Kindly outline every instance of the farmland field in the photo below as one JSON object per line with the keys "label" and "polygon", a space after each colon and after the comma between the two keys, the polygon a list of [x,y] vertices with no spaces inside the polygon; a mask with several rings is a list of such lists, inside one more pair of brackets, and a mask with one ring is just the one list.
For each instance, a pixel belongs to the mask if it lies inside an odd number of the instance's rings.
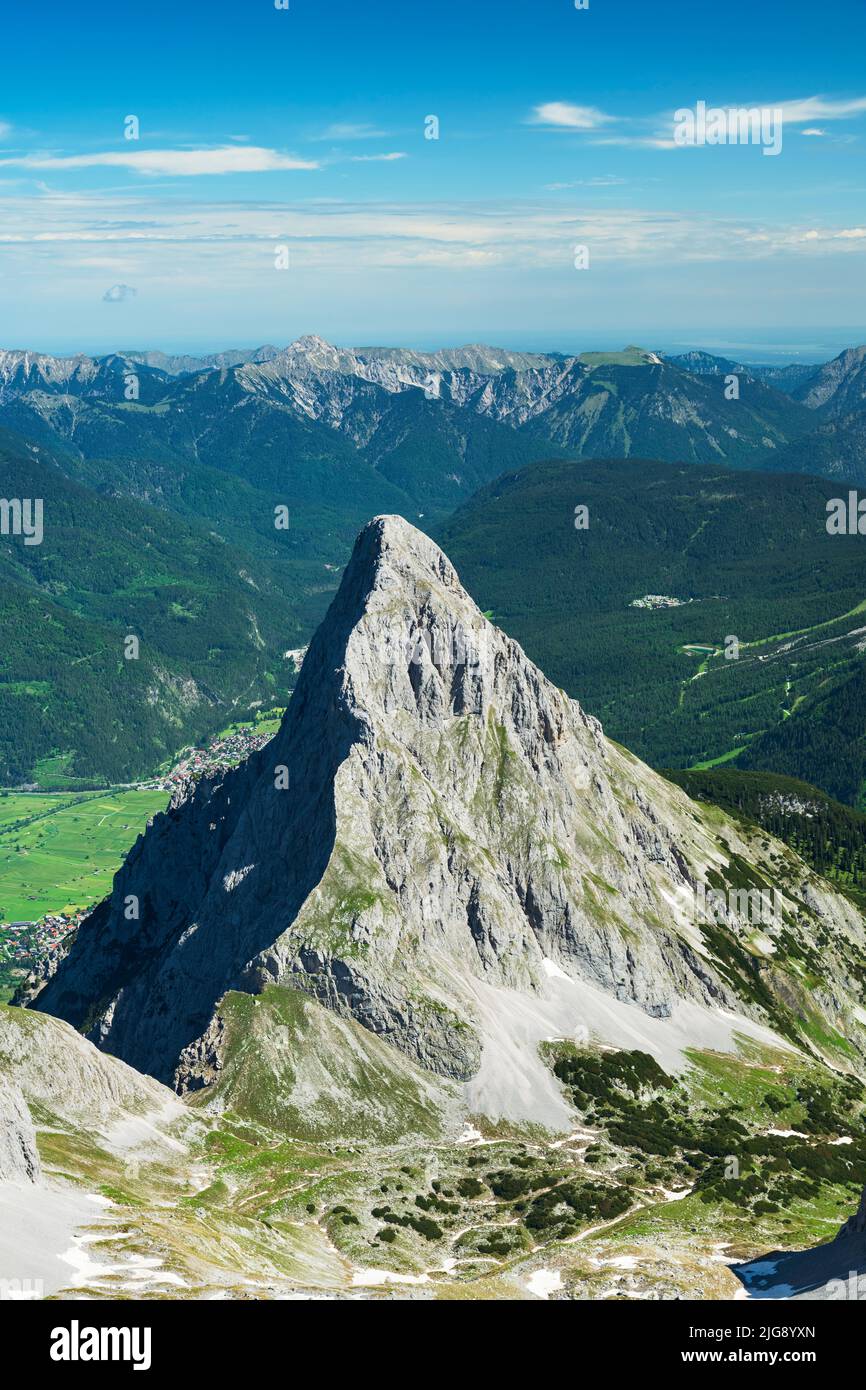
{"label": "farmland field", "polygon": [[159,791],[124,790],[115,793],[75,794],[26,794],[11,792],[0,796],[0,927],[14,920],[35,920],[49,913],[91,905],[105,894],[124,855],[153,814],[165,808],[167,794]]}

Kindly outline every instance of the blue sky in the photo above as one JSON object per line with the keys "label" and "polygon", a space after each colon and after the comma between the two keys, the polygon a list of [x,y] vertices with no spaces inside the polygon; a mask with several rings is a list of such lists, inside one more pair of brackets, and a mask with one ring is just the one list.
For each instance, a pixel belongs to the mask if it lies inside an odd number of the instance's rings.
{"label": "blue sky", "polygon": [[[52,1],[6,13],[0,103],[0,346],[99,351],[123,346],[203,349],[276,342],[313,331],[338,342],[432,345],[483,339],[517,347],[580,349],[634,341],[667,348],[694,343],[761,356],[820,356],[866,336],[866,9],[861,0],[683,5],[661,0],[591,0],[583,11],[570,0],[437,0],[436,4],[386,0],[292,0],[286,12],[266,0],[232,3],[69,6]],[[675,147],[672,113],[697,104],[782,108],[784,138],[777,158],[752,145]],[[140,120],[139,140],[124,139],[124,117]],[[589,247],[589,269],[574,269],[576,245]],[[438,116],[439,140],[424,139],[425,117]],[[275,247],[288,246],[288,270],[275,269]]]}

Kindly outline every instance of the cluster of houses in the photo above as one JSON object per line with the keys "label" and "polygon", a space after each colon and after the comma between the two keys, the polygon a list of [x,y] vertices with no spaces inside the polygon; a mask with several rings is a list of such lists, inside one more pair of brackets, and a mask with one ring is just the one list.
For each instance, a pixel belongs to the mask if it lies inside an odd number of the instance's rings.
{"label": "cluster of houses", "polygon": [[629,606],[637,608],[654,609],[659,609],[683,606],[694,601],[693,599],[683,600],[676,597],[656,594],[647,594],[630,602]]}
{"label": "cluster of houses", "polygon": [[253,726],[241,728],[227,737],[212,741],[207,748],[195,748],[183,750],[170,772],[165,775],[139,784],[142,789],[157,789],[171,792],[190,779],[208,775],[228,766],[234,766],[265,745],[274,736],[270,733],[256,733]]}
{"label": "cluster of houses", "polygon": [[48,958],[69,933],[77,927],[89,909],[78,909],[68,913],[52,913],[37,921],[18,920],[0,927],[0,962],[26,973],[38,963]]}

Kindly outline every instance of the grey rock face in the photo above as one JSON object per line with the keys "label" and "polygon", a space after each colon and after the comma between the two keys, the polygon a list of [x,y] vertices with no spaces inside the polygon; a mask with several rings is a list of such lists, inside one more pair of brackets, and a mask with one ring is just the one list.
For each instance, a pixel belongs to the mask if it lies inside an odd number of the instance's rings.
{"label": "grey rock face", "polygon": [[165,1111],[175,1118],[184,1111],[171,1093],[148,1076],[142,1076],[115,1058],[102,1054],[63,1021],[20,1008],[0,1005],[0,1077],[23,1095],[27,1103],[74,1127],[102,1134],[126,1116]]}
{"label": "grey rock face", "polygon": [[27,1104],[18,1086],[5,1077],[0,1076],[0,1182],[11,1181],[37,1183],[41,1175],[41,1166],[36,1143],[35,1131]]}
{"label": "grey rock face", "polygon": [[[275,740],[241,767],[189,789],[135,844],[107,899],[85,921],[71,950],[35,1005],[68,1020],[104,1049],[181,1090],[208,1084],[219,1070],[220,1037],[214,1011],[226,990],[257,992],[271,982],[305,990],[336,1013],[356,1020],[438,1074],[464,1081],[478,1072],[486,1037],[479,998],[488,985],[522,998],[543,997],[554,974],[581,981],[660,1020],[682,1000],[762,1019],[758,1004],[738,998],[736,972],[717,960],[688,908],[696,885],[755,851],[731,821],[698,805],[604,737],[599,723],[540,674],[516,643],[485,620],[440,549],[399,517],[379,517],[363,529],[333,605],[309,649],[290,707]],[[784,856],[798,896],[786,901],[792,938],[817,926],[832,987],[827,996],[836,1025],[855,1016],[843,960],[847,944],[864,946],[860,916],[785,850],[771,844],[776,869]],[[763,951],[780,997],[796,1002],[799,984],[757,944],[743,967]],[[734,942],[751,930],[731,910],[726,928]]]}
{"label": "grey rock face", "polygon": [[816,370],[813,376],[807,380],[796,394],[809,407],[816,410],[822,409],[827,416],[836,419],[853,409],[861,409],[866,398],[866,347],[862,345],[845,351]]}

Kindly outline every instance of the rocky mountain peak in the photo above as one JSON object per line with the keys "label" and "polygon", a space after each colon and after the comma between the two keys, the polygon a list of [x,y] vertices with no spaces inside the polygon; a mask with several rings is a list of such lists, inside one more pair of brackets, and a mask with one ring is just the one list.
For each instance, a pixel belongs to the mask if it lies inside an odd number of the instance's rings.
{"label": "rocky mountain peak", "polygon": [[96,360],[82,354],[66,357],[21,350],[0,350],[0,389],[14,386],[20,388],[24,385],[32,389],[62,387],[72,380],[87,381],[93,378],[98,370]]}
{"label": "rocky mountain peak", "polygon": [[[731,906],[721,959],[693,916],[696,886],[760,854],[733,823],[706,813],[680,791],[605,739],[597,721],[544,677],[515,642],[486,620],[437,545],[398,516],[378,516],[364,527],[327,616],[310,646],[290,705],[275,740],[236,770],[199,782],[139,839],[115,880],[112,895],[94,911],[35,1005],[74,1024],[98,1045],[182,1091],[215,1083],[225,1062],[224,998],[233,990],[256,996],[269,987],[300,990],[388,1041],[426,1069],[461,1083],[474,1110],[556,1122],[564,1115],[563,1100],[536,1052],[543,1037],[584,1035],[641,1045],[674,1067],[686,1046],[729,1046],[734,1029],[771,1039],[766,1011],[738,981],[749,977],[754,931]],[[807,898],[809,921],[840,943],[864,936],[858,914],[825,887],[804,884],[805,866],[788,856],[799,899],[789,903],[793,933]],[[754,943],[787,1006],[800,986],[772,962],[773,945],[759,934]],[[842,969],[831,996],[835,1019],[848,1010]]]}
{"label": "rocky mountain peak", "polygon": [[359,595],[366,590],[365,604],[373,612],[379,611],[374,601],[377,594],[385,590],[392,598],[395,588],[403,587],[403,599],[410,604],[417,596],[418,583],[435,583],[460,592],[466,606],[478,611],[471,599],[462,589],[455,569],[441,550],[430,538],[399,515],[381,515],[372,519],[359,533],[344,579],[346,594]]}
{"label": "rocky mountain peak", "polygon": [[861,407],[866,393],[866,346],[860,345],[845,350],[830,361],[815,369],[814,374],[806,380],[797,392],[798,398],[811,409],[825,411],[833,418],[853,409]]}
{"label": "rocky mountain peak", "polygon": [[314,352],[318,351],[331,352],[337,351],[332,344],[317,334],[305,334],[296,339],[287,347],[286,351],[305,352]]}
{"label": "rocky mountain peak", "polygon": [[277,356],[284,358],[286,363],[313,370],[330,372],[351,371],[353,364],[351,351],[336,347],[318,335],[310,334],[301,336],[286,347],[283,353]]}

